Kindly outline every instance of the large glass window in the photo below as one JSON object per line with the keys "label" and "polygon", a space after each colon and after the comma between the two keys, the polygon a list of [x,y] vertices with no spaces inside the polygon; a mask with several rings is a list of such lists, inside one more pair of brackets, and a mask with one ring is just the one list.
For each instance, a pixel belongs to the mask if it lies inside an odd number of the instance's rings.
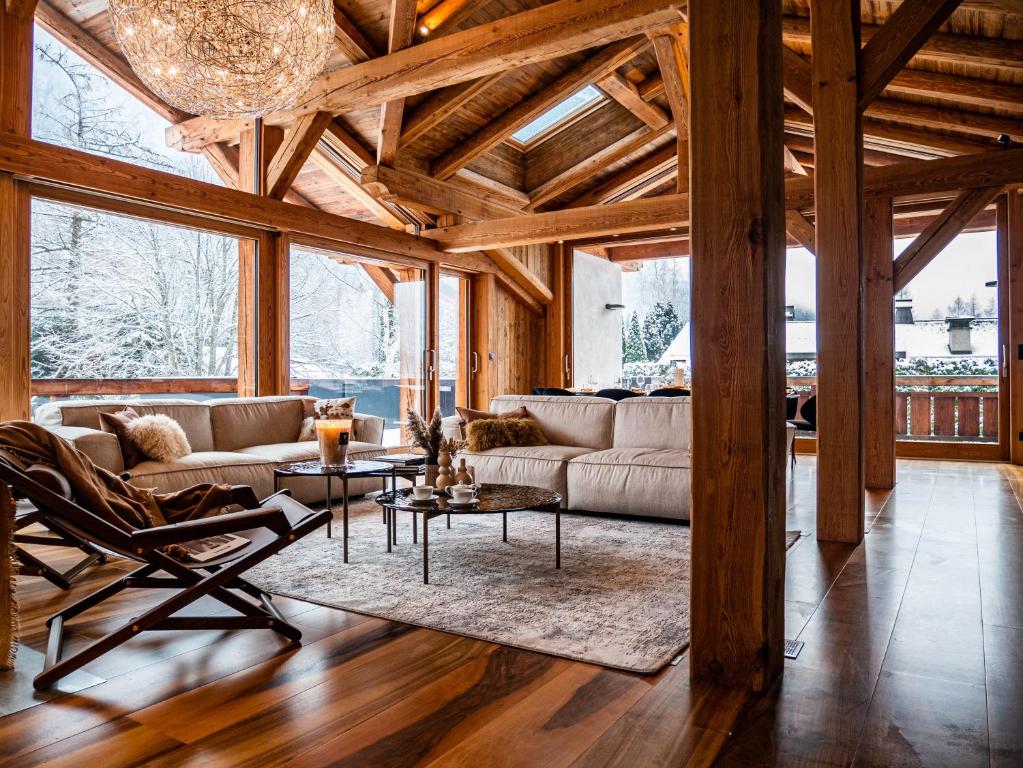
{"label": "large glass window", "polygon": [[425,316],[425,283],[421,270],[360,262],[350,256],[294,246],[291,251],[290,349],[292,378],[309,382],[309,394],[320,398],[356,396],[356,411],[386,418],[385,444],[397,445],[403,442],[402,430],[409,407],[422,413],[424,392],[423,379]]}
{"label": "large glass window", "polygon": [[451,275],[442,275],[440,282],[440,348],[439,352],[440,394],[439,406],[445,416],[454,415],[456,406],[465,406],[468,402],[468,279]]}

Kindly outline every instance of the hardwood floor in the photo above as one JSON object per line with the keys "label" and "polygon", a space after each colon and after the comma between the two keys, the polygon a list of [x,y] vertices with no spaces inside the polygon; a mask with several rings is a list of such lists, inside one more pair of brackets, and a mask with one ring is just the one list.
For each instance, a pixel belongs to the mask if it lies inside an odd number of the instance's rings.
{"label": "hardwood floor", "polygon": [[[806,642],[799,658],[787,662],[783,682],[767,697],[750,703],[739,692],[689,685],[686,661],[648,678],[286,599],[278,603],[305,632],[305,645],[296,651],[265,632],[153,633],[101,658],[65,683],[65,692],[33,695],[29,681],[45,644],[44,617],[70,598],[40,579],[26,578],[19,583],[25,645],[16,675],[0,675],[0,765],[340,766],[634,766],[903,765],[1023,765],[1023,517],[1014,489],[1023,494],[1023,471],[999,465],[906,460],[899,463],[899,484],[893,494],[868,494],[867,537],[860,547],[817,543],[813,537],[815,463],[802,456],[789,483],[789,527],[811,532],[788,553],[785,636]],[[148,596],[128,593],[69,631],[69,648],[95,637],[119,618],[139,612]],[[73,589],[78,596],[111,579],[121,566],[116,563],[93,569]]]}

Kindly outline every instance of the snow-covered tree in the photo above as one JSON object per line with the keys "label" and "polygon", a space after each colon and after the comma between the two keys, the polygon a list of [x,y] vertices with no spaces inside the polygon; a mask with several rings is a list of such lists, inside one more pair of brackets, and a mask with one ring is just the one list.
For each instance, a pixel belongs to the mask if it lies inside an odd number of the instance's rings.
{"label": "snow-covered tree", "polygon": [[676,337],[682,328],[682,323],[673,305],[665,302],[657,302],[643,320],[643,339],[649,361],[657,361]]}
{"label": "snow-covered tree", "polygon": [[646,349],[644,344],[641,326],[637,313],[633,312],[629,318],[627,325],[623,332],[624,336],[623,363],[631,363],[646,362],[648,358]]}

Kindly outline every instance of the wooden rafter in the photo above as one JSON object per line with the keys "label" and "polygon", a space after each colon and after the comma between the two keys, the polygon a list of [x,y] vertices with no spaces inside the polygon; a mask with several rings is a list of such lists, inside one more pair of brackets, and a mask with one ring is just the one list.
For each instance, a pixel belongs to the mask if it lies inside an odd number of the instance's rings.
{"label": "wooden rafter", "polygon": [[268,196],[281,200],[290,189],[306,161],[316,146],[327,126],[333,119],[329,114],[321,112],[303,116],[289,129],[282,144],[270,163],[267,173]]}
{"label": "wooden rafter", "polygon": [[[263,119],[269,124],[288,125],[305,112],[328,111],[335,115],[498,73],[512,68],[553,59],[600,44],[626,38],[679,21],[683,16],[677,0],[561,0],[503,18],[482,26],[438,37],[395,53],[321,75],[294,109],[270,114]],[[242,123],[234,120],[220,121],[206,118],[194,118],[167,130],[169,146],[196,149],[210,142],[228,140],[239,134]]]}
{"label": "wooden rafter", "polygon": [[813,115],[811,79],[811,65],[804,58],[787,46],[783,46],[783,54],[782,58],[784,91],[786,97],[805,111],[809,115]]}
{"label": "wooden rafter", "polygon": [[665,173],[673,171],[677,168],[677,149],[674,143],[666,146],[617,173],[590,191],[572,201],[568,207],[575,208],[590,205],[601,204],[628,198],[619,196],[625,195],[631,191],[638,197],[645,190],[636,190],[637,186],[649,179],[663,180]]}
{"label": "wooden rafter", "polygon": [[441,179],[448,179],[458,170],[506,139],[517,130],[587,85],[601,78],[635,56],[647,43],[640,36],[613,43],[591,56],[544,88],[513,107],[459,144],[432,164],[432,174]]}
{"label": "wooden rafter", "polygon": [[613,72],[596,83],[601,90],[628,110],[634,115],[652,128],[657,129],[664,127],[669,122],[669,118],[662,108],[655,104],[643,99],[636,86],[617,72]]}
{"label": "wooden rafter", "polygon": [[492,259],[499,269],[505,273],[536,301],[542,304],[550,304],[553,299],[553,295],[550,289],[521,261],[512,253],[505,249],[490,249],[482,252]]}
{"label": "wooden rafter", "polygon": [[689,123],[689,107],[688,32],[687,24],[680,24],[662,34],[651,35],[651,38],[664,85],[666,96],[670,106],[676,130],[677,158],[677,191],[685,191],[688,187]]}
{"label": "wooden rafter", "polygon": [[590,179],[594,174],[632,154],[638,152],[651,143],[670,133],[675,127],[671,124],[667,124],[658,129],[641,127],[586,158],[541,185],[530,194],[527,210],[535,210],[546,202],[564,194]]}
{"label": "wooden rafter", "polygon": [[522,208],[514,206],[500,196],[465,186],[454,180],[443,181],[405,169],[397,169],[375,165],[366,167],[362,173],[362,185],[373,193],[377,199],[393,202],[436,214],[454,213],[473,221],[497,218],[523,213]]}
{"label": "wooden rafter", "polygon": [[502,74],[495,74],[473,81],[449,87],[437,93],[414,111],[404,122],[399,143],[399,149],[410,144],[426,134],[500,79]]}
{"label": "wooden rafter", "polygon": [[787,234],[812,254],[816,255],[816,235],[814,226],[799,210],[788,210],[786,213],[786,228]]}
{"label": "wooden rafter", "polygon": [[656,259],[682,258],[690,255],[688,235],[677,240],[623,246],[609,248],[608,259],[614,263],[623,263]]}
{"label": "wooden rafter", "polygon": [[895,259],[893,270],[895,293],[902,290],[953,240],[974,217],[995,200],[1002,190],[1001,186],[975,188],[964,191]]}
{"label": "wooden rafter", "polygon": [[478,9],[483,4],[478,0],[442,0],[424,14],[419,21],[418,32],[424,37],[456,25]]}
{"label": "wooden rafter", "polygon": [[861,53],[859,106],[862,111],[873,101],[919,50],[923,45],[960,4],[960,0],[904,0],[895,10],[879,31],[868,42]]}
{"label": "wooden rafter", "polygon": [[784,165],[786,172],[804,176],[807,175],[807,170],[793,152],[787,145],[783,145],[784,157]]}
{"label": "wooden rafter", "polygon": [[360,261],[359,264],[377,287],[382,292],[389,303],[393,305],[395,302],[395,285],[398,281],[397,278],[391,270],[378,265]]}
{"label": "wooden rafter", "polygon": [[334,4],[335,42],[338,47],[351,63],[356,64],[377,58],[378,54],[373,45],[363,33],[352,21],[335,0]]}
{"label": "wooden rafter", "polygon": [[[401,136],[405,99],[398,98],[381,104],[377,146],[377,164],[394,166]],[[413,41],[416,25],[416,0],[391,0],[388,51],[392,54],[411,45]]]}

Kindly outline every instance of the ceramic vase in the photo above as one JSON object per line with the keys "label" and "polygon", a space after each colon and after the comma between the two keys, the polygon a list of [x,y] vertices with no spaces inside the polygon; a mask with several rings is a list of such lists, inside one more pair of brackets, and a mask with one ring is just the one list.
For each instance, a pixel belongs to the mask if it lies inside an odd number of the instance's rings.
{"label": "ceramic vase", "polygon": [[472,478],[467,467],[465,458],[460,458],[457,470],[454,477],[454,482],[457,484],[465,484],[467,485],[472,484]]}
{"label": "ceramic vase", "polygon": [[433,484],[436,490],[440,491],[444,490],[450,485],[454,484],[454,479],[451,473],[451,467],[452,461],[450,453],[442,451],[438,456],[438,472],[436,480]]}

